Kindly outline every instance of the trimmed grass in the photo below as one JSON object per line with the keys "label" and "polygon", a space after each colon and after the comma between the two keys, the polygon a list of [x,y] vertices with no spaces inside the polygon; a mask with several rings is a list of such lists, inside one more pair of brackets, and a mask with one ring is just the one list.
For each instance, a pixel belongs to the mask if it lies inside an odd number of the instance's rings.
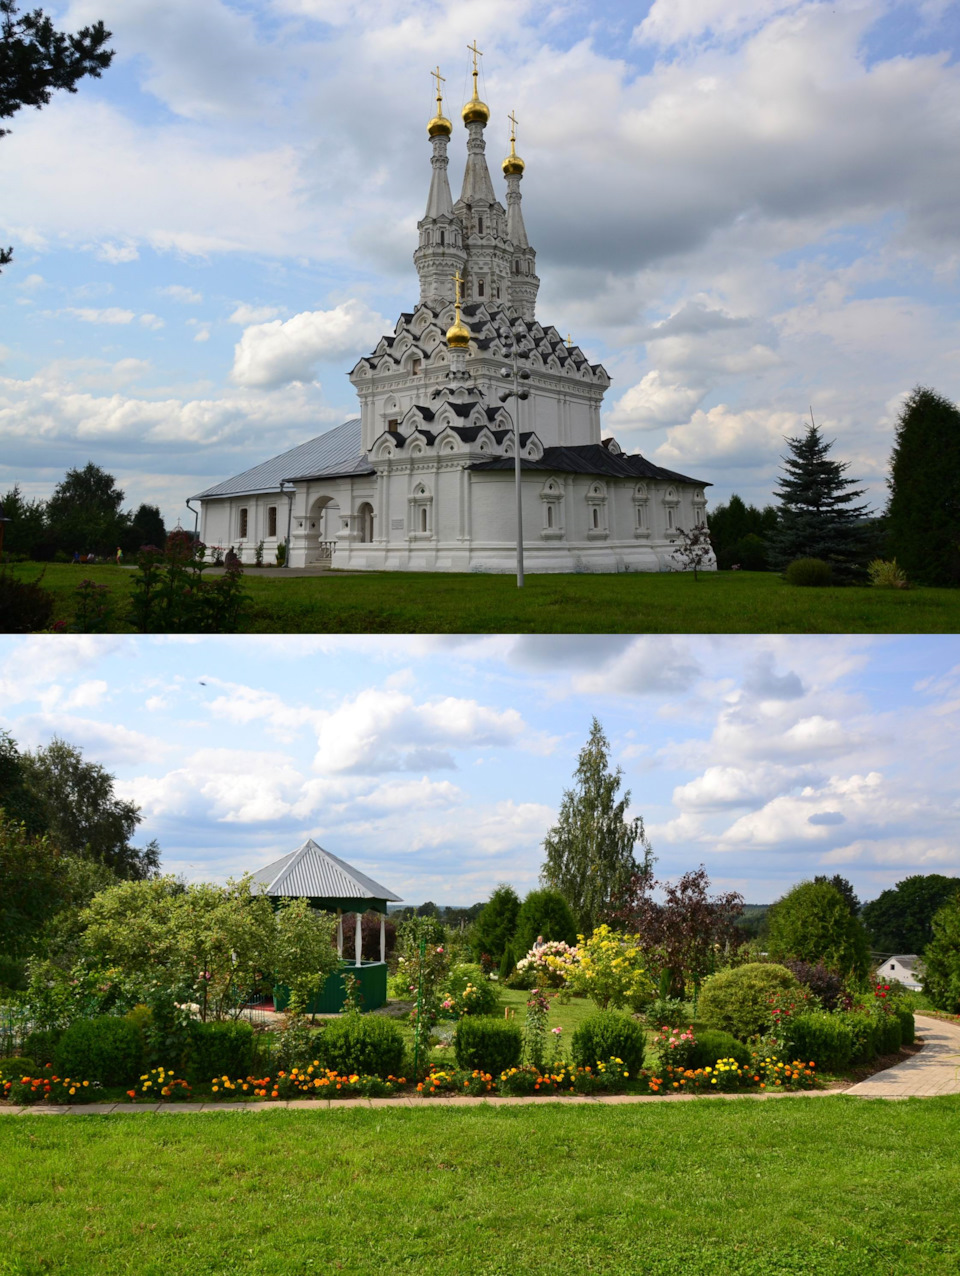
{"label": "trimmed grass", "polygon": [[613,1276],[951,1276],[960,1268],[960,1099],[952,1097],[892,1103],[825,1097],[611,1106],[533,1106],[90,1117],[7,1117],[0,1119],[0,1272],[7,1276],[98,1272],[106,1274],[235,1273],[288,1276],[304,1273],[423,1273],[427,1276],[576,1276],[591,1271]]}
{"label": "trimmed grass", "polygon": [[[694,580],[691,574],[529,575],[524,590],[518,590],[512,576],[434,573],[370,573],[288,578],[279,573],[245,576],[244,586],[252,601],[244,625],[251,632],[289,633],[336,632],[430,632],[480,633],[565,632],[689,633],[954,632],[960,630],[960,590],[925,588],[902,591],[856,587],[819,589],[790,587],[774,573],[711,573]],[[120,614],[124,614],[134,572],[111,565],[47,564],[43,582],[57,597],[56,620],[73,623],[75,586],[86,577],[111,588]],[[17,564],[11,570],[22,578],[34,580],[42,568],[37,564]],[[123,632],[128,626],[117,620],[113,629]]]}

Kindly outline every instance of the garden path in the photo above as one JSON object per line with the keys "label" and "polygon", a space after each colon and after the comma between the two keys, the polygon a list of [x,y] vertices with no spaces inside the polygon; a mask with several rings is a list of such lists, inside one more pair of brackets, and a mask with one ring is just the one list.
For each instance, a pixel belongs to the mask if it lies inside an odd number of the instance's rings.
{"label": "garden path", "polygon": [[923,1049],[907,1060],[872,1076],[848,1089],[844,1092],[855,1097],[896,1099],[960,1093],[960,1026],[917,1014],[915,1018],[917,1028],[924,1041]]}

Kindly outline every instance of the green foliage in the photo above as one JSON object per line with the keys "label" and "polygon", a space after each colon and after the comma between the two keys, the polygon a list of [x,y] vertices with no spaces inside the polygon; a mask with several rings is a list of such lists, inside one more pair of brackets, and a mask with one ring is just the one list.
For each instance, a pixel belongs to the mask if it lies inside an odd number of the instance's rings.
{"label": "green foliage", "polygon": [[520,1065],[523,1043],[521,1026],[512,1020],[503,1020],[492,1017],[465,1017],[459,1021],[454,1037],[455,1056],[458,1067],[472,1071],[476,1069],[496,1076],[505,1070]]}
{"label": "green foliage", "polygon": [[810,587],[823,587],[833,585],[833,570],[830,564],[820,558],[804,557],[790,562],[784,573],[784,578],[788,584],[793,586]]}
{"label": "green foliage", "polygon": [[339,966],[334,941],[336,922],[334,916],[314,909],[307,899],[281,899],[274,916],[273,960],[270,969],[276,982],[290,988],[291,1004],[305,1006],[322,991],[328,977]]}
{"label": "green foliage", "polygon": [[960,891],[960,878],[934,874],[909,876],[896,884],[894,888],[883,891],[878,898],[866,904],[862,911],[862,918],[874,950],[884,953],[923,955],[933,933],[932,926],[933,918],[940,908]]}
{"label": "green foliage", "polygon": [[124,534],[121,544],[125,553],[137,553],[145,546],[163,547],[167,538],[167,531],[159,507],[143,503],[138,508]]}
{"label": "green foliage", "polygon": [[886,525],[889,547],[911,577],[929,584],[960,585],[960,411],[954,403],[928,388],[917,386],[905,401],[898,420],[888,482],[890,496],[886,514]]}
{"label": "green foliage", "polygon": [[882,1017],[865,1011],[852,1011],[844,1014],[843,1018],[852,1033],[851,1065],[857,1065],[869,1062],[880,1053],[884,1034],[884,1025]]}
{"label": "green foliage", "polygon": [[726,505],[720,504],[706,517],[719,568],[728,571],[734,564],[747,571],[761,571],[767,569],[767,539],[777,526],[777,511],[770,505],[761,510],[745,502],[734,493]]}
{"label": "green foliage", "polygon": [[895,1013],[887,1013],[879,1016],[880,1025],[879,1042],[879,1053],[886,1055],[897,1053],[901,1046],[903,1039],[903,1034],[899,1016]]}
{"label": "green foliage", "polygon": [[821,1071],[835,1072],[844,1070],[850,1064],[854,1051],[854,1035],[845,1015],[827,1013],[820,1011],[809,1011],[792,1017],[789,1022],[789,1036],[793,1055],[801,1060],[814,1062]]}
{"label": "green foliage", "polygon": [[648,969],[649,963],[638,936],[616,933],[605,924],[598,927],[588,939],[578,935],[577,960],[568,968],[567,981],[574,990],[590,997],[601,1010],[611,1007],[619,1009],[627,1005],[638,1012],[653,999],[655,988]]}
{"label": "green foliage", "polygon": [[897,1006],[894,1011],[900,1023],[901,1033],[901,1044],[905,1046],[913,1044],[915,1039],[915,1022],[913,1012],[904,1006]]}
{"label": "green foliage", "polygon": [[140,1073],[144,1060],[144,1048],[142,1034],[135,1025],[115,1016],[102,1015],[89,1019],[78,1019],[64,1032],[55,1049],[54,1064],[61,1074],[68,1076],[101,1083],[106,1086],[120,1086],[131,1083]]}
{"label": "green foliage", "polygon": [[0,941],[7,957],[26,956],[45,921],[63,905],[68,897],[61,871],[62,856],[56,843],[47,836],[29,835],[25,825],[6,818],[0,807]]}
{"label": "green foliage", "polygon": [[206,547],[183,533],[170,533],[164,548],[144,548],[137,557],[138,570],[133,582],[131,604],[131,621],[138,632],[187,633],[201,632],[232,633],[237,631],[248,597],[242,586],[243,567],[238,558],[229,559],[222,574],[206,580],[203,575],[211,565],[206,559]]}
{"label": "green foliage", "polygon": [[192,1021],[190,1025],[186,1064],[189,1079],[197,1083],[206,1082],[217,1076],[245,1077],[251,1074],[254,1057],[254,1035],[250,1024],[245,1021],[223,1022],[208,1022]]}
{"label": "green foliage", "polygon": [[690,1062],[686,1065],[691,1068],[712,1067],[721,1059],[734,1059],[738,1065],[745,1067],[750,1065],[752,1058],[751,1052],[745,1044],[734,1037],[731,1033],[718,1030],[706,1029],[695,1034],[695,1044],[690,1053]]}
{"label": "green foliage", "polygon": [[601,1010],[585,1019],[573,1033],[571,1041],[572,1058],[575,1066],[596,1068],[598,1063],[614,1058],[621,1059],[631,1077],[635,1077],[643,1065],[645,1046],[645,1034],[641,1025],[628,1015],[615,1010]]}
{"label": "green foliage", "polygon": [[559,891],[547,889],[529,891],[519,910],[513,942],[515,953],[523,955],[530,951],[539,936],[546,942],[554,940],[573,945],[576,940],[576,923],[568,903]]}
{"label": "green foliage", "polygon": [[[783,459],[784,468],[775,495],[779,501],[779,525],[771,539],[771,559],[774,566],[783,567],[799,559],[821,559],[830,564],[838,580],[852,580],[862,575],[867,555],[870,532],[866,506],[853,503],[866,489],[857,489],[853,481],[843,477],[849,463],[833,461],[828,456],[833,444],[825,441],[813,422],[803,436],[786,440],[790,454]],[[809,580],[791,583],[827,583]]]}
{"label": "green foliage", "polygon": [[515,932],[520,906],[519,898],[515,890],[507,884],[500,884],[495,889],[473,925],[472,944],[476,957],[485,952],[499,964]]}
{"label": "green foliage", "polygon": [[924,957],[923,989],[938,1010],[954,1014],[960,1013],[960,895],[955,895],[940,908],[932,920],[932,938],[926,948]]}
{"label": "green foliage", "polygon": [[138,805],[116,797],[113,777],[102,765],[84,760],[81,750],[55,736],[50,744],[23,755],[25,783],[41,805],[45,827],[64,852],[104,864],[122,878],[145,878],[156,872],[159,861],[159,849],[154,842],[143,848],[135,848],[130,841],[142,818]]}
{"label": "green foliage", "polygon": [[870,586],[877,588],[902,589],[910,588],[906,573],[895,558],[890,561],[879,559],[875,559],[870,562],[867,569]]}
{"label": "green foliage", "polygon": [[0,1078],[10,1079],[18,1076],[31,1075],[37,1066],[34,1059],[24,1056],[14,1056],[12,1057],[0,1058]]}
{"label": "green foliage", "polygon": [[30,633],[49,629],[54,612],[55,596],[41,584],[46,571],[42,571],[32,580],[24,580],[13,574],[4,566],[0,566],[0,613],[4,633]]}
{"label": "green foliage", "polygon": [[[545,859],[541,872],[542,881],[565,897],[574,915],[579,932],[590,934],[615,901],[627,891],[633,877],[651,865],[651,850],[645,838],[642,818],[625,819],[631,796],[627,790],[617,802],[622,773],[619,767],[611,773],[608,761],[609,743],[597,718],[593,718],[588,743],[580,750],[574,788],[564,792],[558,821],[544,841]],[[639,842],[644,852],[643,866],[636,861],[633,850]]]}
{"label": "green foliage", "polygon": [[[499,1007],[499,998],[496,986],[484,976],[480,964],[470,963],[461,963],[452,967],[446,981],[444,991],[464,1007],[464,1013],[475,1015],[494,1015]],[[471,990],[465,1000],[464,995],[468,986]]]}
{"label": "green foliage", "polygon": [[771,963],[749,963],[722,971],[706,979],[701,992],[698,1005],[699,1016],[708,1025],[731,1033],[741,1041],[765,1031],[771,1024],[771,997],[779,991],[799,989],[799,983],[792,973],[782,966]]}
{"label": "green foliage", "polygon": [[505,983],[515,968],[516,962],[512,943],[508,941],[503,951],[500,962],[498,973],[500,982]]}
{"label": "green foliage", "polygon": [[24,1054],[28,1055],[34,1059],[39,1066],[53,1062],[56,1054],[56,1048],[63,1034],[63,1030],[59,1028],[35,1029],[24,1038],[22,1047]]}
{"label": "green foliage", "polygon": [[405,1046],[403,1034],[397,1023],[383,1016],[371,1014],[367,1015],[351,1015],[329,1022],[317,1039],[318,1057],[323,1067],[334,1069],[340,1074],[374,1075],[383,1078],[402,1075]]}
{"label": "green foliage", "polygon": [[18,484],[2,497],[2,516],[9,520],[4,527],[3,546],[5,555],[24,555],[31,558],[37,557],[37,552],[42,543],[45,524],[45,503],[40,500],[27,501],[23,497]]}
{"label": "green foliage", "polygon": [[125,493],[116,486],[114,477],[91,461],[82,469],[70,469],[56,488],[46,507],[47,537],[52,546],[68,552],[95,553],[99,555],[111,555],[121,542],[128,525],[128,519],[120,509]]}
{"label": "green foliage", "polygon": [[828,968],[860,978],[866,975],[869,965],[869,950],[867,936],[860,919],[852,915],[845,896],[831,883],[823,880],[799,883],[773,905],[768,916],[768,950],[773,959],[794,959],[812,963],[823,962]]}

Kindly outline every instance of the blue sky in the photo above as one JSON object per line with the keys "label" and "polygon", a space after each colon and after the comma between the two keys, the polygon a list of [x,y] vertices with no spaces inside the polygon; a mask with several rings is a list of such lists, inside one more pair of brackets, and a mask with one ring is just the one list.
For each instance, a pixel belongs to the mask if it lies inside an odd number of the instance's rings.
{"label": "blue sky", "polygon": [[[44,7],[70,29],[100,17],[114,33],[115,63],[102,79],[14,117],[0,145],[0,241],[16,245],[16,259],[0,278],[0,492],[18,481],[28,494],[46,496],[67,467],[93,459],[116,474],[131,504],[154,500],[173,521],[191,493],[343,421],[356,406],[345,372],[417,297],[412,255],[430,171],[424,124],[433,110],[428,69],[439,62],[447,78],[447,112],[455,119],[466,84],[470,40],[484,49],[484,93],[493,110],[487,145],[494,169],[506,144],[507,111],[518,111],[527,225],[539,258],[541,319],[567,332],[612,373],[604,424],[629,449],[714,481],[713,498],[770,499],[785,435],[801,431],[809,407],[879,506],[896,416],[905,393],[919,382],[960,398],[960,315],[957,304],[960,98],[960,8],[951,0],[697,0],[440,3],[434,0],[55,0]],[[457,128],[451,150],[454,185],[463,164],[463,136]]]}
{"label": "blue sky", "polygon": [[413,902],[472,903],[504,879],[524,893],[537,882],[541,850],[595,714],[604,726],[632,797],[632,812],[644,817],[663,878],[704,863],[715,885],[740,890],[750,902],[769,902],[795,881],[821,872],[846,874],[865,900],[914,871],[960,875],[960,641],[955,637],[748,637],[512,636],[482,637],[244,637],[239,638],[11,637],[0,639],[0,723],[26,748],[60,735],[117,774],[119,791],[143,807],[142,839],[159,839],[165,870],[218,880],[264,865],[310,836]]}

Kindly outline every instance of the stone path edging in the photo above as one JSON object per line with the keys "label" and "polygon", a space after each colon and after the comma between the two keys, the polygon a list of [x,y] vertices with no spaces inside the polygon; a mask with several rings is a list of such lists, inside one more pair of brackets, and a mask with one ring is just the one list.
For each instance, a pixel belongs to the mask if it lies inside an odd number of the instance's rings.
{"label": "stone path edging", "polygon": [[549,1103],[564,1105],[613,1105],[697,1101],[705,1098],[769,1100],[849,1095],[856,1097],[898,1099],[960,1093],[960,1027],[918,1015],[916,1024],[922,1031],[924,1046],[915,1056],[844,1090],[748,1092],[721,1094],[608,1095],[604,1096],[566,1095],[522,1096],[456,1096],[427,1098],[410,1096],[375,1099],[358,1098],[337,1100],[307,1099],[302,1100],[189,1104],[185,1103],[131,1104],[124,1103],[63,1106],[0,1107],[0,1115],[68,1115],[83,1116],[137,1113],[152,1114],[199,1114],[212,1112],[255,1113],[275,1110],[370,1108],[415,1108],[535,1105]]}

